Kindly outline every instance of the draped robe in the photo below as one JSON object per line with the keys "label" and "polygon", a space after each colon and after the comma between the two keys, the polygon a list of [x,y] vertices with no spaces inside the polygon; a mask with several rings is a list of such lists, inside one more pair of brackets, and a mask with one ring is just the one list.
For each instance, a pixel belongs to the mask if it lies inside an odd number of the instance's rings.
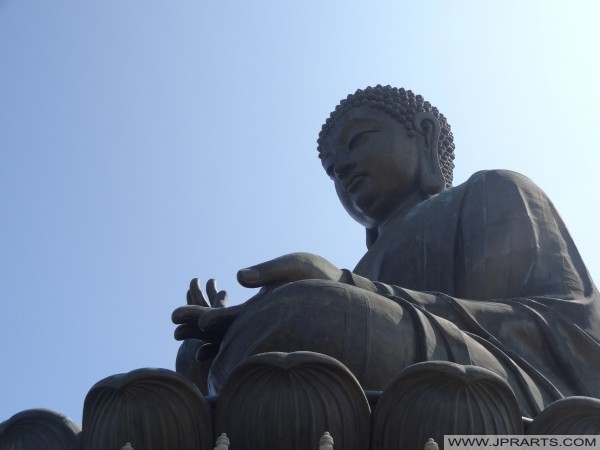
{"label": "draped robe", "polygon": [[565,226],[546,195],[526,177],[510,171],[483,171],[475,174],[462,185],[449,189],[419,204],[405,217],[390,226],[370,247],[353,272],[347,271],[340,283],[312,280],[291,283],[276,290],[251,306],[235,320],[225,337],[208,380],[214,392],[237,363],[249,355],[269,351],[311,350],[332,355],[347,365],[366,389],[382,389],[393,373],[418,361],[442,360],[482,366],[501,375],[513,389],[525,415],[534,416],[548,404],[564,396],[582,395],[600,398],[600,317],[598,293]]}

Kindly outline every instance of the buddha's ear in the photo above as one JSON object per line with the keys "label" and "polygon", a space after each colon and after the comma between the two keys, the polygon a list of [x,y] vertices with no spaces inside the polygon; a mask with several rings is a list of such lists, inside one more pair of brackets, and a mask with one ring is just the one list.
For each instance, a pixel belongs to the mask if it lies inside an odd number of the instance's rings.
{"label": "buddha's ear", "polygon": [[425,143],[425,151],[420,162],[419,173],[420,186],[424,193],[431,195],[437,194],[443,190],[445,186],[445,180],[439,163],[438,152],[438,147],[440,132],[440,125],[438,120],[431,112],[421,112],[416,114],[413,120],[413,128],[424,137]]}

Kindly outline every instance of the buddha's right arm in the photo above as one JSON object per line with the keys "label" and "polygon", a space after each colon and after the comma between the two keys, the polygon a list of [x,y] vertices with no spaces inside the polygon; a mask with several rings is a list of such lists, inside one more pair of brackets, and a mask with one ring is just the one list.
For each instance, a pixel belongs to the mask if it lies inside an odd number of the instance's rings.
{"label": "buddha's right arm", "polygon": [[412,290],[371,280],[344,269],[340,282],[378,294],[402,306],[408,303],[428,313],[451,322],[461,329],[488,339],[490,335],[504,335],[508,329],[516,336],[531,335],[538,333],[536,324],[541,316],[546,320],[551,321],[558,317],[557,323],[570,322],[594,336],[598,335],[597,316],[593,306],[595,297],[573,301],[550,297],[527,297],[487,300],[456,298],[440,292],[425,292]]}
{"label": "buddha's right arm", "polygon": [[[398,286],[386,284],[381,282],[369,280],[346,269],[342,269],[343,274],[340,280],[342,283],[358,287],[365,290],[381,295],[396,303],[408,302],[425,310],[428,312],[452,322],[459,326],[463,321],[461,314],[457,314],[457,309],[453,306],[456,300],[446,294],[435,292],[421,292],[403,288]],[[488,302],[478,302],[481,303],[490,303]]]}

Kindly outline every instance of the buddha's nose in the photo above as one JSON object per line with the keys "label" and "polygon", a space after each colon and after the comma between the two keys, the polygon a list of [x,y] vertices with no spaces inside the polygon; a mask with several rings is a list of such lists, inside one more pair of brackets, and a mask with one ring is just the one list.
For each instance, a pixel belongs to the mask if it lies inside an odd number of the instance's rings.
{"label": "buddha's nose", "polygon": [[350,159],[344,157],[344,159],[336,161],[334,167],[334,173],[336,178],[341,181],[344,181],[351,172],[355,165]]}

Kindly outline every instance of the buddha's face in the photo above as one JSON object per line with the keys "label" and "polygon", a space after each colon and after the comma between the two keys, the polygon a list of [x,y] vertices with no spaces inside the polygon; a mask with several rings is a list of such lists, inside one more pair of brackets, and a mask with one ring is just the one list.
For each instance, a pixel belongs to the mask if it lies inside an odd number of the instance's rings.
{"label": "buddha's face", "polygon": [[419,133],[413,138],[409,137],[405,128],[399,121],[381,110],[365,106],[350,109],[337,118],[322,144],[322,162],[325,169],[334,182],[338,196],[349,214],[368,229],[380,226],[404,201],[420,191],[418,175],[419,171],[421,148],[425,143]]}

